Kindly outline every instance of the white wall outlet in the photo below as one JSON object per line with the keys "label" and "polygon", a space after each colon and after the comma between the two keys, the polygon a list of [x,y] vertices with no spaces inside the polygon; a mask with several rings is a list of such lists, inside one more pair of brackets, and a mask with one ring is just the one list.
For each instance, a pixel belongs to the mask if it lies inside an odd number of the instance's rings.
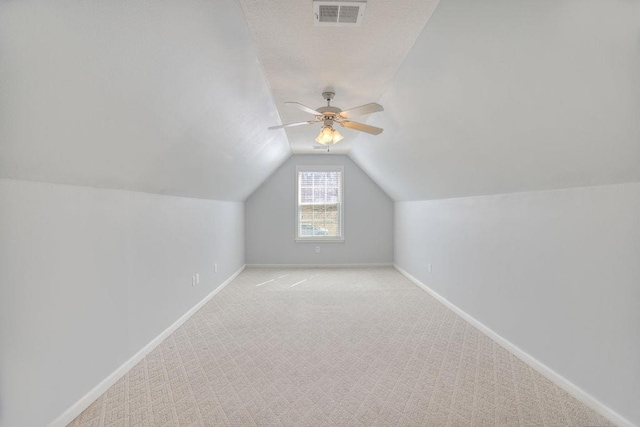
{"label": "white wall outlet", "polygon": [[214,272],[217,273],[218,271],[217,263],[215,263],[214,266]]}
{"label": "white wall outlet", "polygon": [[196,284],[200,284],[200,280],[199,273],[196,273],[195,277],[196,279]]}
{"label": "white wall outlet", "polygon": [[315,253],[320,253],[321,251],[321,250],[320,246],[316,246],[315,249]]}
{"label": "white wall outlet", "polygon": [[430,274],[432,271],[432,265],[430,262],[428,265],[428,270]]}

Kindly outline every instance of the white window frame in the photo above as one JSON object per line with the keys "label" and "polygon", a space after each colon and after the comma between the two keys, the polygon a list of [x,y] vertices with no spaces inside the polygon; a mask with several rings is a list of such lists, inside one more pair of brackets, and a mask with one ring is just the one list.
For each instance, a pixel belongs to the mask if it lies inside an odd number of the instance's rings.
{"label": "white window frame", "polygon": [[[345,180],[344,171],[344,166],[340,165],[297,165],[295,173],[295,230],[294,234],[296,242],[300,243],[307,242],[326,242],[340,243],[344,242],[344,184]],[[299,199],[300,191],[299,182],[300,172],[340,172],[341,175],[339,193],[339,205],[340,225],[339,236],[303,236],[299,235],[300,225],[300,208]]]}

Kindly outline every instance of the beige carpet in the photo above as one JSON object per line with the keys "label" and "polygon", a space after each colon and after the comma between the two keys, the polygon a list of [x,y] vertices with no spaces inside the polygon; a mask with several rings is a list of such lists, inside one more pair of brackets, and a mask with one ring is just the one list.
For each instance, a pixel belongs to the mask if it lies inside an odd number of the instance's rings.
{"label": "beige carpet", "polygon": [[390,268],[370,269],[250,269],[246,270],[70,424],[74,426],[240,426],[268,425],[285,426],[474,426],[481,425],[525,426],[612,425],[557,387]]}

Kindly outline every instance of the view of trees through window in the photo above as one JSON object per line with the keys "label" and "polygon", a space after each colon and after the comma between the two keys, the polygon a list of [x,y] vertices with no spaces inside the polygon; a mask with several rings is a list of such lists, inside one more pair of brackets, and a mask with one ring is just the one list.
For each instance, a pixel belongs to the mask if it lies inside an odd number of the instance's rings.
{"label": "view of trees through window", "polygon": [[299,228],[298,233],[299,237],[341,237],[341,227],[340,220],[342,191],[341,187],[342,171],[298,171],[298,202]]}

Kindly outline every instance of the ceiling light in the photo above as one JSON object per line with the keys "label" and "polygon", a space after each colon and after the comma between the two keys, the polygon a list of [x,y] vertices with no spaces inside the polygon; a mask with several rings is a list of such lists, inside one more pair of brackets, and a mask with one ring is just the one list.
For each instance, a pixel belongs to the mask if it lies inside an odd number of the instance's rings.
{"label": "ceiling light", "polygon": [[322,127],[322,128],[319,134],[315,140],[320,144],[324,145],[328,145],[330,143],[336,144],[338,142],[343,139],[343,136],[330,125],[326,125]]}

